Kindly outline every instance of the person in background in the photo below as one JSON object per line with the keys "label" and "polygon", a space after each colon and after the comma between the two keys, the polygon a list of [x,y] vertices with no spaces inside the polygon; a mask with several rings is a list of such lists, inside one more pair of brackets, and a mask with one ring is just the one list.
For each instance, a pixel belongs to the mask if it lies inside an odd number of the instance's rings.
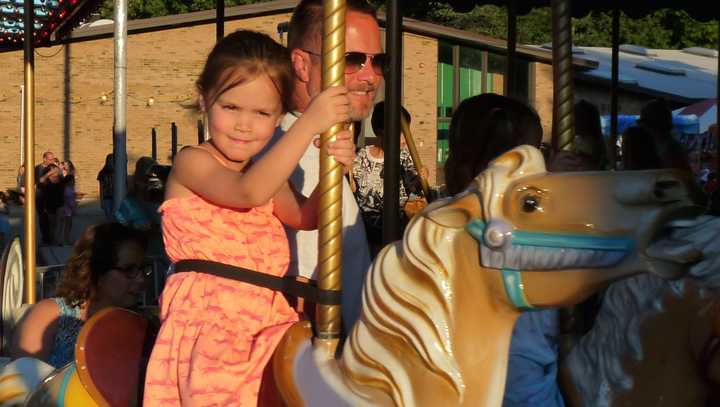
{"label": "person in background", "polygon": [[43,213],[47,223],[44,227],[46,232],[49,236],[47,238],[43,237],[43,242],[48,245],[57,244],[61,244],[61,241],[56,241],[56,236],[58,225],[58,210],[64,205],[64,186],[62,168],[53,160],[44,175],[40,177],[38,184],[38,193],[42,195],[42,206],[39,210]]}
{"label": "person in background", "polygon": [[582,100],[575,104],[575,135],[573,151],[582,158],[583,166],[583,170],[590,171],[606,170],[609,164],[607,158],[606,143],[602,132],[601,117],[599,111],[596,106],[586,100]]}
{"label": "person in background", "polygon": [[502,154],[520,145],[527,144],[539,148],[542,138],[542,128],[539,124],[539,117],[535,111],[521,102],[497,94],[487,93],[465,99],[458,107],[452,117],[448,135],[449,153],[444,169],[445,173],[447,194],[454,195],[464,190],[478,174],[487,168],[490,162]]}
{"label": "person in background", "polygon": [[626,128],[622,135],[622,170],[638,170],[659,169],[663,168],[663,161],[654,147],[654,139],[652,135],[642,127],[636,126]]}
{"label": "person in background", "polygon": [[101,206],[107,219],[109,220],[113,218],[113,187],[114,157],[112,153],[106,156],[105,163],[104,165],[97,175],[97,180],[99,183],[99,191]]}
{"label": "person in background", "polygon": [[[482,94],[463,100],[453,115],[449,130],[449,155],[445,165],[447,192],[452,195],[460,193],[470,185],[477,175],[486,169],[491,161],[513,148],[525,144],[539,148],[542,138],[542,129],[539,117],[534,110],[521,102],[495,94]],[[503,403],[503,407],[563,407],[564,403],[557,383],[559,330],[559,322],[557,309],[523,313],[518,319],[514,327],[510,345],[506,385]]]}
{"label": "person in background", "polygon": [[159,227],[161,219],[158,210],[162,201],[162,197],[156,197],[153,201],[146,196],[146,190],[148,177],[153,167],[157,165],[156,161],[149,157],[141,157],[136,161],[135,170],[132,179],[132,188],[123,200],[120,206],[113,214],[113,220],[130,227],[147,231]]}
{"label": "person in background", "polygon": [[74,164],[68,160],[61,163],[61,167],[63,176],[62,180],[63,188],[63,206],[59,208],[57,214],[58,222],[56,242],[62,242],[66,245],[72,245],[71,237],[73,218],[77,209],[76,175],[76,170]]}
{"label": "person in background", "polygon": [[106,223],[88,227],[74,247],[58,285],[56,297],[43,300],[33,305],[14,332],[9,354],[12,358],[33,357],[59,368],[74,360],[75,343],[82,325],[97,312],[108,307],[134,308],[144,289],[145,279],[151,269],[145,268],[144,257],[146,241],[142,233],[116,223]]}
{"label": "person in background", "polygon": [[16,187],[18,194],[17,200],[19,204],[24,205],[25,201],[25,166],[20,164],[16,178]]}
{"label": "person in background", "polygon": [[41,234],[41,242],[47,245],[52,244],[54,236],[51,229],[51,220],[48,212],[46,206],[45,192],[50,178],[48,174],[54,167],[55,155],[50,151],[43,152],[43,161],[34,168],[35,175],[36,197],[36,210],[38,214],[38,222]]}
{"label": "person in background", "polygon": [[10,214],[8,206],[7,207],[8,201],[7,197],[4,192],[0,192],[0,250],[4,250],[5,246],[9,242],[12,237],[12,227],[9,221],[9,216]]}
{"label": "person in background", "polygon": [[674,138],[672,133],[673,125],[672,112],[663,99],[657,99],[650,102],[643,107],[639,118],[636,124],[652,136],[653,143],[650,145],[654,147],[657,156],[661,159],[662,168],[672,168],[689,171],[691,170],[687,153],[681,143]]}
{"label": "person in background", "polygon": [[[366,118],[372,111],[377,91],[382,82],[387,59],[382,49],[380,30],[376,16],[376,10],[364,0],[348,0],[346,4],[345,35],[345,86],[349,89],[348,97],[350,101],[350,121],[359,122]],[[292,110],[285,115],[270,144],[275,144],[289,127],[303,115],[312,100],[321,92],[321,61],[323,6],[322,0],[302,0],[296,6],[289,24],[288,41],[294,77],[292,100]],[[348,182],[343,176],[342,211],[343,215],[342,240],[342,253],[353,253],[342,257],[342,320],[343,328],[348,332],[360,314],[362,285],[371,262],[362,218]],[[318,232],[287,230],[291,253],[289,274],[315,280],[317,270]],[[291,184],[304,195],[309,195],[319,182],[319,141],[316,137],[315,146],[309,146],[290,178]]]}
{"label": "person in background", "polygon": [[[353,163],[352,174],[355,187],[353,192],[362,214],[372,259],[374,258],[382,247],[382,236],[383,224],[382,219],[384,195],[383,191],[384,183],[384,158],[383,141],[385,136],[384,125],[385,106],[384,102],[380,102],[375,105],[371,120],[372,127],[377,139],[375,145],[368,145],[360,149]],[[427,204],[421,185],[421,177],[427,178],[427,169],[423,174],[419,174],[413,162],[405,142],[404,135],[401,135],[400,148],[400,209],[401,229],[403,231],[413,212],[406,210],[413,206],[413,201],[420,200]],[[402,106],[402,112],[409,125],[411,117],[408,111]]]}

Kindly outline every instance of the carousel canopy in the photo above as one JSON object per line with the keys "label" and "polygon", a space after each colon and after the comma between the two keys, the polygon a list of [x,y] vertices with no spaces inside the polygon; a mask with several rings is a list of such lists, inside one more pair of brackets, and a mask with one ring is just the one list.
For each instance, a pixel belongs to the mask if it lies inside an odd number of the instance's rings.
{"label": "carousel canopy", "polygon": [[[609,11],[617,4],[622,12],[633,18],[642,17],[656,10],[667,8],[686,11],[692,18],[702,21],[706,21],[717,18],[715,2],[692,0],[679,1],[675,0],[634,0],[630,1],[612,0],[603,1],[589,0],[571,0],[572,16],[581,17],[592,11]],[[515,2],[517,14],[526,14],[534,8],[551,6],[551,0],[445,0],[457,11],[465,12],[471,10],[477,5],[483,5],[490,4],[502,6],[508,5],[511,1]]]}
{"label": "carousel canopy", "polygon": [[[86,17],[94,9],[100,4],[102,0],[32,0],[34,7],[34,30],[35,46],[42,46],[49,45],[71,29]],[[24,17],[24,0],[0,0],[0,51],[22,49],[25,36]]]}

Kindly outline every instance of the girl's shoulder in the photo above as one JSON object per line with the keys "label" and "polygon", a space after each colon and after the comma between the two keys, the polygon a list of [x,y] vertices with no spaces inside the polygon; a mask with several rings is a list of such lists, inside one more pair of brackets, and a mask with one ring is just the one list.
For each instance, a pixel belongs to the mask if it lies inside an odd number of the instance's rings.
{"label": "girl's shoulder", "polygon": [[205,165],[219,165],[223,167],[234,171],[230,166],[226,159],[221,156],[219,152],[207,142],[196,146],[187,146],[180,150],[177,155],[173,164],[173,167],[178,166],[188,166],[195,167],[196,165],[201,163]]}

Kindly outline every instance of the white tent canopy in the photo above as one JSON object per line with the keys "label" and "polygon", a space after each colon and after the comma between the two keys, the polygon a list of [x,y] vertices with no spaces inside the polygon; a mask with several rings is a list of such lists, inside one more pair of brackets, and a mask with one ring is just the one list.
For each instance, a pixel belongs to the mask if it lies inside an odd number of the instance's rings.
{"label": "white tent canopy", "polygon": [[699,133],[705,133],[711,125],[715,123],[717,119],[717,103],[716,99],[707,99],[674,111],[673,115],[679,114],[680,115],[695,115],[698,119],[699,129]]}

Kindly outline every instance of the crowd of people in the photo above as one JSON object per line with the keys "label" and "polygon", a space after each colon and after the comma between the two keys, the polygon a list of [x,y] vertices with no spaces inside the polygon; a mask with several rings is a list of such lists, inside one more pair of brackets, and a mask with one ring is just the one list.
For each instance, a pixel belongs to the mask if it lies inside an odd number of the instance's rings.
{"label": "crowd of people", "polygon": [[[349,173],[343,179],[343,251],[352,255],[343,256],[343,326],[346,334],[359,316],[362,285],[372,259],[382,246],[384,155],[384,103],[374,103],[386,63],[375,9],[362,0],[347,1],[345,86],[320,90],[322,1],[301,0],[290,20],[287,49],[264,34],[240,29],[215,44],[198,79],[199,110],[208,117],[209,141],[180,150],[170,171],[146,156],[137,161],[131,191],[117,210],[113,210],[113,156],[109,154],[98,176],[102,206],[111,222],[89,228],[75,245],[55,298],[38,303],[15,333],[13,356],[34,356],[56,367],[72,359],[72,349],[81,325],[94,313],[107,306],[134,307],[146,274],[143,260],[155,240],[171,262],[191,259],[224,264],[275,276],[294,275],[308,279],[317,278],[317,231],[319,135],[338,122],[361,121],[370,116],[377,143],[356,150],[351,133],[345,129],[326,149]],[[146,406],[260,404],[275,397],[260,387],[269,359],[290,324],[308,316],[291,307],[283,293],[237,281],[201,268],[171,272],[161,294],[159,316],[162,323],[147,369],[144,396]],[[483,94],[466,99],[455,109],[449,129],[449,154],[445,167],[445,196],[460,193],[499,155],[523,143],[540,148],[543,136],[538,114],[524,102],[494,94]],[[505,406],[564,406],[556,379],[560,324],[557,310],[523,314],[516,324],[510,350]],[[622,169],[689,168],[681,146],[672,140],[670,111],[660,100],[647,105],[637,126],[626,130],[621,155]],[[60,162],[48,151],[36,169],[38,215],[44,244],[68,242],[76,208],[75,169],[71,161]],[[550,171],[604,170],[613,167],[600,127],[600,115],[593,105],[583,100],[577,104],[575,149],[546,155]],[[409,209],[415,201],[428,204],[420,182],[429,175],[418,169],[401,139],[400,217],[404,226],[415,213]],[[407,122],[412,115],[403,108]]]}

